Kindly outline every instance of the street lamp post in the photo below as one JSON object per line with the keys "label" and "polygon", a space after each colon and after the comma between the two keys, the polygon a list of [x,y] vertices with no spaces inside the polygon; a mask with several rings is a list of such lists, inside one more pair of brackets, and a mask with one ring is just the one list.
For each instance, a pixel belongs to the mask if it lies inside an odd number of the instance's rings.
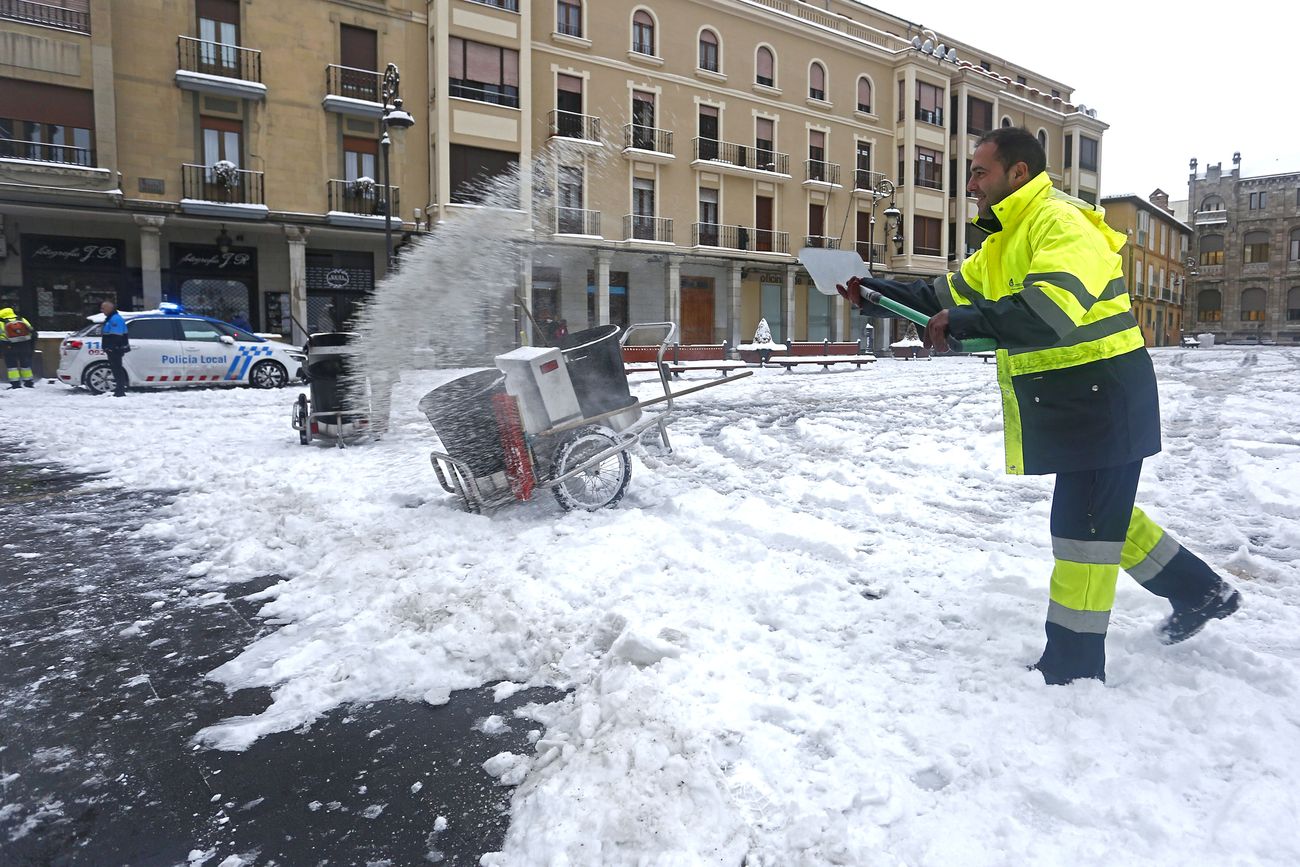
{"label": "street lamp post", "polygon": [[386,260],[386,270],[390,272],[394,269],[394,249],[392,237],[392,191],[389,155],[391,144],[390,129],[395,133],[400,134],[414,125],[415,119],[403,109],[403,102],[399,95],[400,83],[400,70],[394,63],[389,63],[384,73],[382,81],[382,100],[384,113],[382,119],[383,134],[380,141],[382,158],[384,197]]}
{"label": "street lamp post", "polygon": [[[868,270],[874,275],[875,232],[876,220],[876,211],[879,204],[886,196],[890,198],[890,204],[883,212],[887,228],[891,220],[897,226],[901,221],[901,211],[896,207],[894,196],[896,191],[895,184],[882,176],[872,188],[871,214],[869,226],[869,243]],[[877,334],[885,335],[886,320],[879,320]]]}

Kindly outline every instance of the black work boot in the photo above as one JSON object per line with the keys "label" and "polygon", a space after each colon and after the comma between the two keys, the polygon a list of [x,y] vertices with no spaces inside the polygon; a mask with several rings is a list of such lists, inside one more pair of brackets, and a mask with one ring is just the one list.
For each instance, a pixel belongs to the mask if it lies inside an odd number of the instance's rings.
{"label": "black work boot", "polygon": [[1199,604],[1195,606],[1175,611],[1156,628],[1162,642],[1170,645],[1182,642],[1196,634],[1212,619],[1223,619],[1237,611],[1240,605],[1241,597],[1239,592],[1226,583],[1222,583],[1219,588]]}
{"label": "black work boot", "polygon": [[26,380],[21,384],[26,388],[34,388],[35,384],[33,380]]}
{"label": "black work boot", "polygon": [[10,390],[17,390],[22,388],[21,383],[17,381],[13,381],[9,386]]}

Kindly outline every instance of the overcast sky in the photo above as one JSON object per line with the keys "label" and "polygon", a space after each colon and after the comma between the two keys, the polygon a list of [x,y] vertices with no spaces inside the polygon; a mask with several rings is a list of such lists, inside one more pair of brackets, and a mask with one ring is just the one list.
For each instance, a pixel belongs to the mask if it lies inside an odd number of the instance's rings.
{"label": "overcast sky", "polygon": [[1102,194],[1148,194],[1159,186],[1176,199],[1187,197],[1188,160],[1196,156],[1202,174],[1207,164],[1221,163],[1229,171],[1234,150],[1242,153],[1242,173],[1249,176],[1300,171],[1300,122],[1295,105],[1294,26],[1300,18],[1292,5],[1239,0],[1220,6],[1134,0],[1093,0],[1087,3],[980,4],[966,0],[871,0],[870,5],[1015,62],[1073,87],[1075,100],[1098,110],[1098,118],[1108,123],[1102,154]]}

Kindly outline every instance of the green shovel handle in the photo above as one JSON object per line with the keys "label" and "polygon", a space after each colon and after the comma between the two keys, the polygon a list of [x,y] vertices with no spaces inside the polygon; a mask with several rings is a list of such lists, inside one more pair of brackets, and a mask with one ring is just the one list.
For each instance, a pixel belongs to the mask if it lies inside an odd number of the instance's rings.
{"label": "green shovel handle", "polygon": [[[929,322],[930,317],[914,309],[886,297],[877,291],[863,287],[861,293],[864,299],[888,310],[924,328]],[[951,348],[958,352],[972,352],[991,351],[997,349],[997,341],[991,338],[972,338],[964,340],[950,338],[949,342],[956,345]]]}

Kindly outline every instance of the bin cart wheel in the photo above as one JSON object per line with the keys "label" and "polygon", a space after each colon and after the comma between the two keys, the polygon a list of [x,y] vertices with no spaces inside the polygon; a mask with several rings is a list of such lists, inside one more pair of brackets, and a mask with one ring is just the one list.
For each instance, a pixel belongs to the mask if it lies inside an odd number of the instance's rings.
{"label": "bin cart wheel", "polygon": [[310,427],[310,420],[309,403],[305,394],[300,394],[294,408],[294,426],[299,432],[301,445],[307,445],[311,442],[312,434]]}
{"label": "bin cart wheel", "polygon": [[[630,480],[631,460],[625,449],[609,456],[553,488],[556,499],[564,510],[595,510],[606,507],[612,508],[620,501]],[[553,460],[554,477],[559,477],[590,460],[598,454],[619,445],[619,440],[600,427],[591,426],[578,429],[557,447]]]}

